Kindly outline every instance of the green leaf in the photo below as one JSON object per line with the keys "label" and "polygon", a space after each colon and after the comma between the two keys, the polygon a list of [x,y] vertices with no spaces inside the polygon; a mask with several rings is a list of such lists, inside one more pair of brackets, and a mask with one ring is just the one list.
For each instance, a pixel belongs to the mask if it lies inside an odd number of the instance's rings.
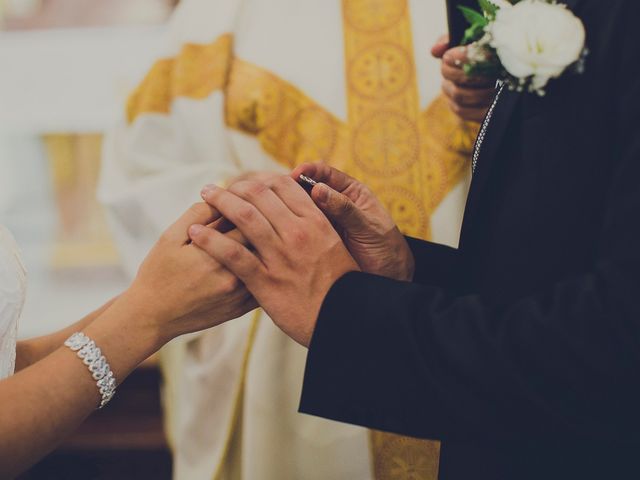
{"label": "green leaf", "polygon": [[491,20],[495,19],[496,14],[499,9],[500,8],[489,0],[478,0],[479,5],[482,10],[487,18]]}
{"label": "green leaf", "polygon": [[465,18],[471,25],[473,27],[477,25],[484,27],[488,24],[488,20],[480,13],[470,8],[463,6],[457,6],[462,13]]}
{"label": "green leaf", "polygon": [[466,45],[481,39],[484,34],[484,25],[475,24],[468,28],[465,32],[465,34],[462,40],[462,45]]}

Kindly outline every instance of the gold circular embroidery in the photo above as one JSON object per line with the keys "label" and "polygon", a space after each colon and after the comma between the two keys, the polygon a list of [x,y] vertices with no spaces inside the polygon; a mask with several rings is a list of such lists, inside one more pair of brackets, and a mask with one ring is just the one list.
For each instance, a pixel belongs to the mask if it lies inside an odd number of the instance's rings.
{"label": "gold circular embroidery", "polygon": [[388,480],[434,480],[438,474],[439,445],[433,442],[400,436],[393,434],[372,431],[372,439],[379,449],[380,454],[376,457],[374,466],[377,478]]}
{"label": "gold circular embroidery", "polygon": [[446,97],[440,94],[428,107],[424,114],[427,129],[432,137],[438,140],[438,142],[445,151],[455,152],[467,156],[472,151],[479,128],[478,124],[471,122],[465,122],[454,114],[451,111]]}
{"label": "gold circular embroidery", "polygon": [[354,160],[362,170],[371,174],[381,176],[394,176],[406,170],[418,160],[419,148],[419,138],[416,126],[406,115],[393,111],[381,110],[364,120],[357,128],[353,136],[352,147]]}
{"label": "gold circular embroidery", "polygon": [[405,232],[412,235],[428,235],[429,231],[429,216],[421,200],[412,191],[399,187],[389,187],[380,189],[376,193],[389,212],[401,231]]}
{"label": "gold circular embroidery", "polygon": [[407,52],[399,46],[388,43],[381,43],[369,47],[358,53],[349,68],[349,79],[353,90],[361,96],[374,99],[378,101],[386,99],[405,90],[413,75],[412,62]]}
{"label": "gold circular embroidery", "polygon": [[289,123],[280,138],[279,157],[285,159],[291,167],[302,163],[329,159],[333,153],[337,142],[337,126],[334,120],[327,112],[320,108],[313,106],[299,111]]}
{"label": "gold circular embroidery", "polygon": [[450,162],[443,161],[440,157],[433,158],[423,173],[422,184],[422,189],[427,195],[427,201],[431,210],[435,210],[451,188],[452,180],[457,180],[456,170],[452,168]]}
{"label": "gold circular embroidery", "polygon": [[345,0],[344,5],[344,11],[346,19],[350,26],[356,29],[371,33],[377,32],[387,29],[399,21],[403,16],[407,8],[407,4],[406,0]]}

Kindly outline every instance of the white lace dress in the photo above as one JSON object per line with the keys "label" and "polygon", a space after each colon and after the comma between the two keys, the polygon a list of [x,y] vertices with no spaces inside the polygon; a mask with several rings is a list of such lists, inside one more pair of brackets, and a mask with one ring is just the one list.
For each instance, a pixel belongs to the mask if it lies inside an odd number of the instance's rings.
{"label": "white lace dress", "polygon": [[26,291],[26,271],[20,257],[19,251],[15,240],[6,228],[0,225],[0,379],[6,378],[14,372],[16,353],[16,343],[18,319],[23,307]]}

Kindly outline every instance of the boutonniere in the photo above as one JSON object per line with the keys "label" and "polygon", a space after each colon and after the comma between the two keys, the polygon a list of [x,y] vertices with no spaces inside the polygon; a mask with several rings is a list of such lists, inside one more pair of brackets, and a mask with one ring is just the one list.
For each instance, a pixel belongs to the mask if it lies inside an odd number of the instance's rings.
{"label": "boutonniere", "polygon": [[551,79],[558,78],[568,71],[582,73],[588,52],[585,46],[585,29],[581,20],[573,14],[566,5],[550,0],[479,0],[480,11],[461,6],[459,7],[470,25],[465,34],[463,44],[468,46],[467,56],[469,61],[463,66],[467,75],[480,75],[497,76],[510,90],[534,92],[541,96],[545,95],[545,88]]}

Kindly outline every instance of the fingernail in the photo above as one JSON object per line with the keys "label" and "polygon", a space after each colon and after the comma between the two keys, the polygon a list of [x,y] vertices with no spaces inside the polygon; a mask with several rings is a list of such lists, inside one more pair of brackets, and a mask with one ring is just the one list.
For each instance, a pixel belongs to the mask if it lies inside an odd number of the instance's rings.
{"label": "fingernail", "polygon": [[329,187],[323,184],[317,184],[316,189],[317,187],[318,191],[317,197],[319,201],[324,203],[328,201],[329,195]]}
{"label": "fingernail", "polygon": [[189,235],[192,237],[199,235],[204,229],[205,227],[201,225],[197,224],[193,224],[189,229]]}
{"label": "fingernail", "polygon": [[205,185],[201,191],[201,196],[204,200],[208,195],[208,194],[212,192],[219,187],[216,187],[218,186],[211,184],[207,184],[209,185]]}

